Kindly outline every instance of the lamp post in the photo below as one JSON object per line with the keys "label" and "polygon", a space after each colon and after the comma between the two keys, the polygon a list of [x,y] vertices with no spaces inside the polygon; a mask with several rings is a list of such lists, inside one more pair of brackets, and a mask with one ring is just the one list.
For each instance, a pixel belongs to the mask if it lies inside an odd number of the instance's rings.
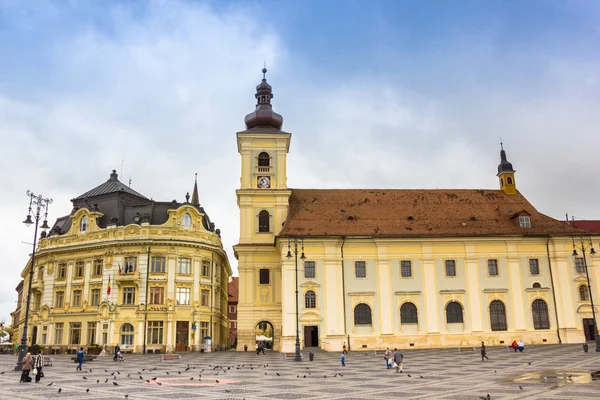
{"label": "lamp post", "polygon": [[38,227],[40,219],[43,213],[44,219],[43,223],[40,228],[44,231],[49,228],[47,221],[48,207],[53,201],[51,198],[45,198],[41,195],[37,195],[28,190],[26,193],[30,200],[29,211],[24,223],[28,226],[33,225],[32,216],[32,207],[35,207],[35,212],[34,216],[35,220],[35,226],[33,246],[29,274],[28,290],[27,294],[25,318],[22,337],[18,352],[18,359],[14,370],[19,372],[22,368],[22,361],[28,350],[27,341],[28,319],[30,307],[31,293],[35,260]]}
{"label": "lamp post", "polygon": [[[295,291],[296,297],[295,301],[296,311],[296,335],[295,350],[294,361],[302,361],[300,350],[299,327],[299,311],[298,288],[298,251],[299,253],[298,244],[299,241],[297,237],[288,237],[288,251],[286,256],[289,260],[292,256],[292,252],[294,253],[295,261]],[[301,240],[301,254],[300,259],[303,260],[306,258],[304,252],[304,247],[303,240]],[[293,241],[293,247],[291,246]]]}
{"label": "lamp post", "polygon": [[587,280],[588,293],[589,295],[591,305],[593,321],[595,333],[595,338],[596,352],[600,352],[600,337],[598,331],[598,326],[595,312],[592,292],[586,256],[586,252],[589,248],[589,254],[594,255],[596,254],[590,237],[587,237],[589,244],[585,244],[584,240],[585,236],[579,236],[580,245],[576,245],[575,241],[575,237],[572,237],[573,245],[573,257],[576,257],[578,255],[577,250],[581,250],[583,257],[583,262]]}

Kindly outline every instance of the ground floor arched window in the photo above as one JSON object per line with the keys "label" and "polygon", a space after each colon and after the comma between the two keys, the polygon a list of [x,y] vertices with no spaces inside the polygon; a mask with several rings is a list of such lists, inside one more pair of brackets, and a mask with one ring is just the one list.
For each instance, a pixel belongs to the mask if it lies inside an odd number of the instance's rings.
{"label": "ground floor arched window", "polygon": [[121,342],[120,340],[121,345],[132,346],[133,346],[134,342],[134,329],[133,325],[129,323],[126,323],[121,326],[120,334],[121,332]]}
{"label": "ground floor arched window", "polygon": [[507,325],[506,310],[505,306],[503,302],[499,300],[495,300],[490,303],[489,309],[491,328],[492,331],[507,331]]}
{"label": "ground floor arched window", "polygon": [[550,329],[549,315],[547,303],[544,300],[538,299],[532,303],[532,312],[534,327],[534,329],[538,330],[545,329]]}

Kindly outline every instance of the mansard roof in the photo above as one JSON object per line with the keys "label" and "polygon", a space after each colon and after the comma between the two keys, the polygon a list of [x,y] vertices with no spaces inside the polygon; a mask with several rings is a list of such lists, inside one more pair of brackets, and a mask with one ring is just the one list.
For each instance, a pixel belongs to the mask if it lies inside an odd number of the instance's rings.
{"label": "mansard roof", "polygon": [[[510,196],[499,190],[480,190],[458,189],[436,190],[342,189],[338,190],[292,189],[287,219],[279,236],[355,236],[378,237],[447,237],[568,235],[588,232],[539,213],[520,192]],[[518,213],[529,214],[532,228],[520,228],[519,219],[512,216]]]}
{"label": "mansard roof", "polygon": [[71,200],[79,200],[86,199],[112,193],[127,193],[139,197],[139,198],[149,200],[148,198],[137,192],[118,180],[118,175],[115,170],[113,170],[108,180],[100,185]]}

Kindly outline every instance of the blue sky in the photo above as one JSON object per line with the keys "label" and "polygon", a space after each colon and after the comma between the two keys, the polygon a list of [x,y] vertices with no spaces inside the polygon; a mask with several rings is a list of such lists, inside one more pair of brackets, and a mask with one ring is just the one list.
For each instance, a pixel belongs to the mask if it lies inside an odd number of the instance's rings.
{"label": "blue sky", "polygon": [[5,246],[5,261],[0,268],[9,285],[0,294],[0,318],[14,309],[14,290],[29,252],[32,232],[20,224],[27,210],[27,188],[54,198],[50,219],[70,213],[70,199],[105,181],[112,169],[123,170],[120,178],[142,194],[160,200],[180,199],[192,188],[194,173],[199,172],[200,201],[221,230],[232,264],[236,263],[231,250],[239,235],[235,190],[239,182],[239,156],[236,151],[235,132],[244,129],[243,117],[254,108],[254,90],[264,61],[269,69],[267,77],[274,90],[274,109],[284,116],[284,129],[293,133],[288,165],[288,183],[291,187],[340,188],[497,188],[496,168],[501,137],[516,171],[518,189],[542,212],[559,219],[567,212],[581,219],[600,219],[600,187],[597,183],[600,113],[600,3],[589,1],[338,1],[34,1],[0,0],[0,136],[2,148],[0,184],[4,189],[0,210],[5,227],[0,237]]}

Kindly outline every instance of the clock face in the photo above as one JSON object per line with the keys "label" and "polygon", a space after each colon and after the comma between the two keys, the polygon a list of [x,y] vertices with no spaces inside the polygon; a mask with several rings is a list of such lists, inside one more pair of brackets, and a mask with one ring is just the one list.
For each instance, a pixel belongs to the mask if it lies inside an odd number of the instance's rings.
{"label": "clock face", "polygon": [[258,178],[258,187],[261,188],[270,188],[270,178],[266,176],[263,176]]}

